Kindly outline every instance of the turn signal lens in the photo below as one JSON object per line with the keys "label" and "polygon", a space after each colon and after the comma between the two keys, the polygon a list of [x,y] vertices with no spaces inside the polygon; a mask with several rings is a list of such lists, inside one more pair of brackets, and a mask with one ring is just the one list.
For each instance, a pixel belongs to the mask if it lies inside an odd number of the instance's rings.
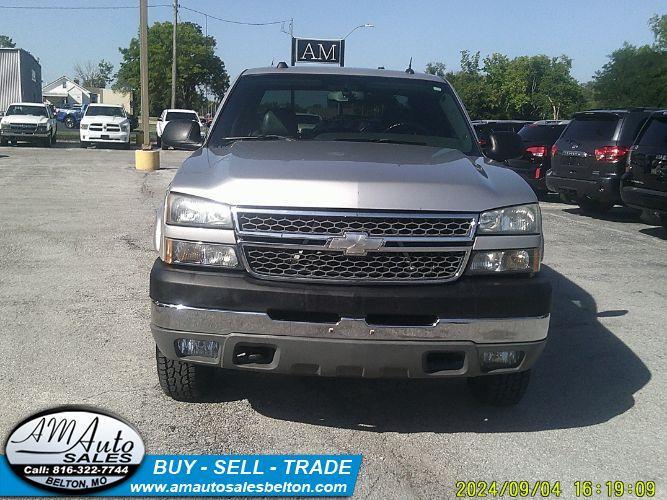
{"label": "turn signal lens", "polygon": [[170,264],[178,264],[228,268],[237,268],[239,264],[235,248],[234,246],[197,242],[184,241],[165,239],[165,263]]}

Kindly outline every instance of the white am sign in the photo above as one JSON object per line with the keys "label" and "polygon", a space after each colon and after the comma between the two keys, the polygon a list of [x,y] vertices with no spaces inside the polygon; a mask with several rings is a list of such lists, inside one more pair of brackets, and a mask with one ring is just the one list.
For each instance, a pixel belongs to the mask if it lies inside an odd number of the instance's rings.
{"label": "white am sign", "polygon": [[308,39],[292,38],[292,66],[297,62],[336,64],[344,67],[344,50],[345,44],[344,40],[328,40]]}

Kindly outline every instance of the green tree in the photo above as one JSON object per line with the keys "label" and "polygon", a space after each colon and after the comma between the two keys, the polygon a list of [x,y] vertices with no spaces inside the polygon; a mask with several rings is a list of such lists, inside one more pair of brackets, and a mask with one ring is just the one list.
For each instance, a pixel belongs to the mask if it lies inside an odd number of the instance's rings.
{"label": "green tree", "polygon": [[16,45],[10,37],[5,35],[0,35],[0,48],[14,48]]}
{"label": "green tree", "polygon": [[[571,75],[571,60],[565,56],[551,58],[545,55],[523,56],[511,59],[502,54],[496,53],[486,56],[480,64],[480,52],[461,51],[460,71],[446,73],[446,77],[460,96],[472,118],[507,119],[535,119],[552,118],[556,119],[567,116],[580,107],[585,100],[583,90],[580,85]],[[437,71],[440,63],[430,63],[427,67],[427,73]]]}
{"label": "green tree", "polygon": [[81,83],[81,85],[87,88],[105,88],[110,84],[113,79],[113,64],[105,60],[101,60],[96,64],[90,61],[75,64],[74,69],[75,75]]}
{"label": "green tree", "polygon": [[626,42],[622,47],[616,50],[609,56],[609,60],[600,70],[596,72],[592,82],[593,98],[600,106],[609,107],[650,106],[667,107],[667,15],[651,17],[649,24],[654,34],[655,42],[651,45],[635,46]]}
{"label": "green tree", "polygon": [[[177,65],[176,102],[179,107],[197,109],[206,102],[204,93],[209,90],[217,100],[222,98],[229,85],[229,78],[223,62],[215,53],[216,42],[213,37],[203,35],[201,27],[193,23],[179,23],[177,35]],[[150,114],[156,115],[170,106],[171,94],[172,32],[172,24],[168,22],[157,22],[148,28],[148,54]],[[129,47],[119,49],[123,57],[116,79],[115,89],[132,92],[137,96],[140,88],[139,53],[139,38],[132,38]]]}
{"label": "green tree", "polygon": [[445,78],[446,74],[446,67],[444,63],[440,62],[429,62],[426,67],[425,73],[430,74],[441,77],[441,78]]}

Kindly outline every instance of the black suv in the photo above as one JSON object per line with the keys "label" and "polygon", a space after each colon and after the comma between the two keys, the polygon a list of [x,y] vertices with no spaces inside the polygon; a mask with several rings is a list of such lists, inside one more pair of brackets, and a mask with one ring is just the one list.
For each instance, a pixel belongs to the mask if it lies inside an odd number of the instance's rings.
{"label": "black suv", "polygon": [[652,114],[642,129],[631,149],[626,172],[622,179],[621,190],[622,199],[627,205],[656,212],[660,218],[662,226],[667,229],[667,110],[661,110]]}
{"label": "black suv", "polygon": [[519,120],[476,120],[471,122],[479,139],[479,143],[484,151],[489,145],[489,135],[495,132],[512,132],[516,133],[520,131],[524,125],[532,123],[531,121]]}
{"label": "black suv", "polygon": [[577,203],[583,210],[596,212],[608,210],[616,203],[621,203],[620,190],[620,177],[624,173],[626,160],[629,149],[643,124],[654,109],[644,108],[632,108],[619,110],[594,110],[576,113],[567,127],[552,149],[551,169],[548,173],[546,182],[549,189],[558,192],[563,199]]}
{"label": "black suv", "polygon": [[522,140],[524,148],[522,156],[518,158],[505,161],[506,166],[520,175],[533,189],[539,195],[547,194],[546,173],[551,167],[551,149],[569,123],[569,120],[541,120],[524,126],[518,133]]}

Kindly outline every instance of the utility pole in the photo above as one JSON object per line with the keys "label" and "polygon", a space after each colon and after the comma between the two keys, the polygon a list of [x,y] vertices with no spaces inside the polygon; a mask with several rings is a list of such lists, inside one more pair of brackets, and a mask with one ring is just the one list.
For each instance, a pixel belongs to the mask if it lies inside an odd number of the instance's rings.
{"label": "utility pole", "polygon": [[178,0],[173,0],[173,24],[172,47],[172,71],[171,94],[171,108],[176,108],[176,89],[177,67],[177,34],[178,12]]}
{"label": "utility pole", "polygon": [[141,121],[144,137],[142,149],[147,150],[151,150],[149,124],[149,102],[148,79],[148,45],[147,41],[148,31],[148,9],[147,0],[140,0],[140,71],[141,93]]}

